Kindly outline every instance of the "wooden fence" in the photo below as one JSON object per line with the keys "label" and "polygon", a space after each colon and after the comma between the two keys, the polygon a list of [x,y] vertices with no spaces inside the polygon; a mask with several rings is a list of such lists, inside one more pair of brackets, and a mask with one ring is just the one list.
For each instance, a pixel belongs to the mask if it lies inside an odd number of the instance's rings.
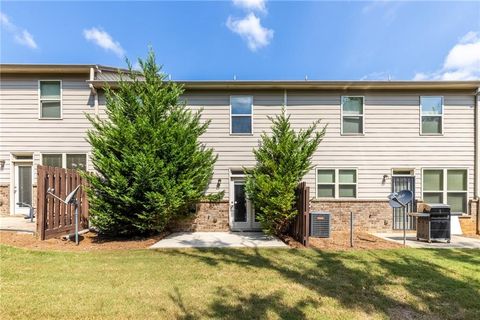
{"label": "wooden fence", "polygon": [[310,204],[309,197],[310,189],[305,182],[301,182],[297,188],[297,206],[298,214],[293,222],[291,226],[291,236],[304,245],[308,247],[309,243],[308,238],[309,240],[310,227],[309,223],[310,217],[309,218],[310,210]]}
{"label": "wooden fence", "polygon": [[[63,199],[79,185],[86,186],[86,181],[80,176],[79,172],[71,169],[65,169],[56,167],[42,166],[37,166],[37,234],[42,241],[51,238],[73,233],[75,229],[75,209],[73,204],[66,205],[52,196],[47,194],[48,189],[54,189],[53,193],[57,196]],[[77,193],[79,224],[79,230],[88,228],[88,202],[86,194],[82,186]]]}

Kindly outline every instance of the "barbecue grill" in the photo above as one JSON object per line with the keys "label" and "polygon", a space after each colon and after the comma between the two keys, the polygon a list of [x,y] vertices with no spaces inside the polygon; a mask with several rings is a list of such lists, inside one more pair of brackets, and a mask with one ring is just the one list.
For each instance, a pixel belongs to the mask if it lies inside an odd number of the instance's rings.
{"label": "barbecue grill", "polygon": [[451,213],[450,206],[445,204],[434,204],[424,203],[419,206],[419,213],[411,213],[410,215],[417,218],[417,240],[425,240],[429,242],[441,240],[447,241],[449,243],[451,239]]}

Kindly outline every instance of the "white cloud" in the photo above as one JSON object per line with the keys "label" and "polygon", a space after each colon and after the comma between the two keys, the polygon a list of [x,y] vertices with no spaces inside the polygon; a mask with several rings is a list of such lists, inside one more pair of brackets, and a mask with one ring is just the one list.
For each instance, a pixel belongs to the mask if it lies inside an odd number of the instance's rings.
{"label": "white cloud", "polygon": [[0,25],[4,27],[4,29],[11,33],[13,36],[15,41],[20,44],[28,47],[34,49],[38,47],[32,35],[25,29],[20,28],[10,21],[9,17],[5,13],[0,12]]}
{"label": "white cloud", "polygon": [[445,59],[441,69],[431,73],[420,72],[415,74],[414,80],[473,80],[480,79],[480,34],[471,31],[461,38],[457,44],[450,50]]}
{"label": "white cloud", "polygon": [[124,57],[126,51],[122,47],[119,42],[114,40],[107,32],[102,29],[94,27],[90,29],[85,29],[83,32],[85,39],[94,43],[107,51],[111,51],[119,57]]}
{"label": "white cloud", "polygon": [[272,39],[274,34],[273,30],[263,27],[259,18],[253,13],[249,13],[248,15],[241,19],[236,18],[228,17],[226,25],[231,31],[240,35],[247,43],[248,47],[251,51],[255,51],[259,49],[268,45]]}
{"label": "white cloud", "polygon": [[266,0],[233,0],[233,4],[238,7],[251,11],[256,11],[265,12],[266,10]]}
{"label": "white cloud", "polygon": [[19,43],[23,45],[27,46],[31,48],[37,48],[37,45],[33,37],[27,30],[23,30],[20,34],[16,34],[15,36],[15,40]]}

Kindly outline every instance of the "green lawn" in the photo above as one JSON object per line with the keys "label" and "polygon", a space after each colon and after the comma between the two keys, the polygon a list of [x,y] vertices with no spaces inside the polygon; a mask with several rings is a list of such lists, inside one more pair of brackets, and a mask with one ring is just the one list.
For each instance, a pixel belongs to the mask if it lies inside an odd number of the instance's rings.
{"label": "green lawn", "polygon": [[158,251],[131,251],[72,253],[31,251],[1,246],[1,275],[0,318],[26,318],[35,319],[52,318],[89,319],[94,318],[131,319],[175,318],[186,319],[209,318],[236,319],[290,318],[337,319],[379,319],[383,318],[438,319],[450,318],[480,319],[480,250],[432,250],[402,249],[383,251],[327,252],[323,251],[286,249],[229,249]]}

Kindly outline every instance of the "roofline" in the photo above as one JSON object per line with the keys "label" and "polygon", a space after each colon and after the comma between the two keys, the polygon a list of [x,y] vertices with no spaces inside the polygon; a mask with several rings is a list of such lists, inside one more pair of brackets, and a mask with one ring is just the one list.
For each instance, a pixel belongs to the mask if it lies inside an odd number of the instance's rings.
{"label": "roofline", "polygon": [[[187,90],[213,90],[270,89],[297,89],[302,90],[306,89],[327,90],[404,90],[408,89],[429,90],[477,90],[480,86],[480,78],[479,80],[459,81],[423,81],[403,80],[387,81],[383,80],[379,81],[347,80],[178,80],[173,82],[183,85]],[[68,74],[81,74],[85,73],[89,74],[91,69],[94,68],[99,71],[128,72],[129,70],[122,68],[93,64],[6,64],[0,64],[0,74],[16,73],[31,74],[37,73]],[[86,80],[96,88],[102,88],[106,86],[114,87],[118,87],[118,81]]]}
{"label": "roofline", "polygon": [[453,89],[474,90],[480,87],[480,80],[474,81],[415,81],[411,80],[393,81],[386,81],[338,80],[327,81],[319,80],[291,80],[283,81],[279,80],[267,81],[262,80],[246,81],[233,80],[229,81],[176,81],[189,89],[282,89],[304,89],[347,90],[356,89],[360,90],[377,89],[446,89]]}
{"label": "roofline", "polygon": [[[401,81],[371,81],[351,80],[345,81],[289,80],[285,81],[281,80],[233,80],[229,81],[217,80],[206,81],[194,80],[179,80],[174,82],[182,85],[188,90],[251,90],[253,89],[258,90],[262,89],[265,90],[274,89],[289,90],[293,89],[304,90],[312,89],[321,90],[404,90],[412,89],[423,90],[477,90],[480,86],[480,80],[470,81],[413,81],[409,80]],[[119,86],[117,81],[107,81],[95,80],[93,81],[86,81],[95,87],[100,88],[107,86],[114,88]]]}
{"label": "roofline", "polygon": [[93,64],[16,64],[2,63],[0,66],[0,74],[9,74],[13,73],[18,74],[24,73],[28,74],[37,73],[89,73],[91,68],[95,68],[100,70],[111,71],[116,71],[120,70],[125,72],[129,70],[122,68],[115,67]]}

